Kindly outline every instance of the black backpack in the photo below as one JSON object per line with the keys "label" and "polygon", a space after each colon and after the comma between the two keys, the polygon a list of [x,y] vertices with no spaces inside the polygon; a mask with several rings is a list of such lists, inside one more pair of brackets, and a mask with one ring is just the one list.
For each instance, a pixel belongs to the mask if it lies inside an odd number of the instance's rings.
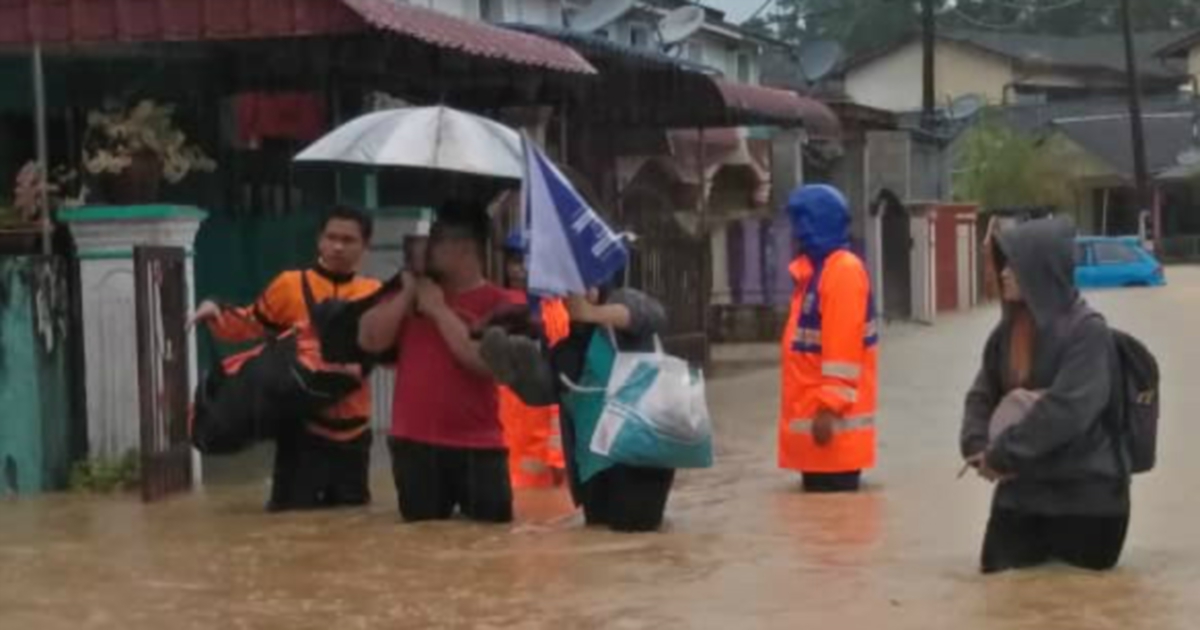
{"label": "black backpack", "polygon": [[1127,333],[1113,329],[1112,333],[1118,360],[1120,376],[1118,395],[1119,404],[1114,415],[1119,424],[1116,429],[1119,439],[1116,444],[1125,444],[1130,458],[1130,472],[1134,474],[1147,472],[1153,469],[1156,463],[1156,450],[1160,405],[1159,392],[1160,372],[1156,358],[1141,341]]}

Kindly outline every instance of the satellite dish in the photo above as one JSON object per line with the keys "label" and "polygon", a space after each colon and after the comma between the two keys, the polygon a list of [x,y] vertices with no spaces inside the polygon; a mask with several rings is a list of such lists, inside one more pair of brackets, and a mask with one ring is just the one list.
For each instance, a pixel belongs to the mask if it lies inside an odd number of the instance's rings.
{"label": "satellite dish", "polygon": [[841,61],[845,52],[840,44],[832,40],[813,40],[802,45],[799,51],[799,63],[805,79],[811,83],[819,81],[833,71]]}
{"label": "satellite dish", "polygon": [[705,24],[706,15],[703,8],[696,6],[684,6],[669,12],[658,24],[659,37],[663,47],[669,47],[682,42],[697,32]]}
{"label": "satellite dish", "polygon": [[568,27],[573,31],[591,33],[599,30],[613,23],[635,6],[637,0],[594,0],[590,5],[569,19]]}
{"label": "satellite dish", "polygon": [[1200,150],[1194,147],[1185,150],[1177,154],[1177,163],[1182,166],[1194,166],[1200,163]]}
{"label": "satellite dish", "polygon": [[947,116],[950,120],[959,121],[969,119],[979,112],[986,104],[985,99],[977,94],[966,94],[955,99],[951,102],[947,110]]}

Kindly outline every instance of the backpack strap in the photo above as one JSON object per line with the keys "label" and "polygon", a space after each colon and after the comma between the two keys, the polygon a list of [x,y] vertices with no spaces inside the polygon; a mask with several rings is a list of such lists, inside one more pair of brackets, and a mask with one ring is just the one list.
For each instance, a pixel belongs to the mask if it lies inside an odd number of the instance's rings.
{"label": "backpack strap", "polygon": [[1125,416],[1128,402],[1125,384],[1123,358],[1114,332],[1110,328],[1110,347],[1112,361],[1115,361],[1115,366],[1110,366],[1110,374],[1114,379],[1110,386],[1114,394],[1110,395],[1110,403],[1101,421],[1107,428],[1120,479],[1128,484],[1132,479],[1132,462],[1124,446],[1126,441],[1128,428]]}
{"label": "backpack strap", "polygon": [[308,317],[311,320],[316,303],[308,277],[308,270],[303,268],[300,272],[303,298],[304,300]]}

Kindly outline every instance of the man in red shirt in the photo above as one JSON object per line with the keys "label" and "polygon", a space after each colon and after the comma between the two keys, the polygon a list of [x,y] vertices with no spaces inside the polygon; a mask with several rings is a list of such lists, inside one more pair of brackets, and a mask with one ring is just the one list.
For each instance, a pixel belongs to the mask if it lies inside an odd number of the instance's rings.
{"label": "man in red shirt", "polygon": [[471,326],[489,316],[496,308],[512,303],[509,293],[487,281],[483,272],[488,228],[484,213],[444,208],[429,238],[427,279],[407,275],[400,293],[367,312],[361,320],[359,343],[365,351],[380,352],[398,346],[393,417],[390,443],[400,514],[407,521],[450,519],[456,508],[469,519],[490,522],[512,521],[512,496],[503,431],[499,420],[497,387],[470,336]]}

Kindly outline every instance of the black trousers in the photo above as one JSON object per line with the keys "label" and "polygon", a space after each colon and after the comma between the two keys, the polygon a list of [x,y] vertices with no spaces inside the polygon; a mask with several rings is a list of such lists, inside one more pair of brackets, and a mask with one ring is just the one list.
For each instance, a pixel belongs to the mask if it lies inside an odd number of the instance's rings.
{"label": "black trousers", "polygon": [[661,528],[668,498],[675,475],[674,469],[632,467],[618,464],[594,476],[580,487],[580,497],[587,525],[605,525],[618,532],[642,532],[655,531]]}
{"label": "black trousers", "polygon": [[392,437],[389,441],[400,515],[407,522],[450,519],[457,508],[466,518],[483,522],[504,523],[513,521],[513,496],[508,466],[508,455],[506,449],[476,449],[444,447]]}
{"label": "black trousers", "polygon": [[365,505],[371,501],[369,485],[369,461],[372,438],[370,429],[355,439],[343,442],[330,440],[313,434],[302,426],[282,433],[277,437],[271,495],[268,504],[268,511],[279,511]]}
{"label": "black trousers", "polygon": [[807,492],[820,493],[854,492],[860,490],[861,480],[861,471],[852,471],[839,473],[804,473],[802,477],[803,489]]}
{"label": "black trousers", "polygon": [[1129,520],[1129,513],[1116,516],[1045,516],[994,507],[990,517],[983,545],[981,566],[983,573],[994,573],[1012,569],[1028,568],[1056,560],[1078,567],[1098,571],[1111,569],[1118,563],[1125,541]]}

